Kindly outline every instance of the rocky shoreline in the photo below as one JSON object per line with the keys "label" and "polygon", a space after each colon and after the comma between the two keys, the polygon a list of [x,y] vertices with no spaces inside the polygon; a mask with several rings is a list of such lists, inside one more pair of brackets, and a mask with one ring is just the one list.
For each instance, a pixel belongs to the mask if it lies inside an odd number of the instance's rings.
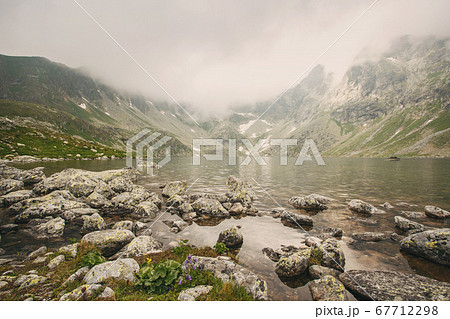
{"label": "rocky shoreline", "polygon": [[[252,270],[239,265],[235,255],[245,240],[238,227],[232,227],[218,234],[217,244],[213,247],[196,247],[182,242],[166,247],[153,235],[152,226],[159,216],[166,212],[179,217],[163,221],[171,233],[178,233],[193,223],[200,225],[212,225],[228,218],[240,218],[246,216],[269,216],[279,220],[285,226],[308,231],[314,227],[314,218],[301,211],[324,212],[334,200],[318,194],[292,197],[286,201],[297,210],[292,212],[280,207],[267,211],[259,211],[255,206],[256,196],[250,185],[233,175],[226,180],[227,192],[220,194],[190,193],[186,181],[173,181],[158,185],[161,195],[135,183],[140,175],[137,170],[129,168],[97,172],[69,168],[46,178],[43,168],[24,170],[0,164],[0,207],[6,210],[12,223],[1,221],[0,236],[19,231],[38,240],[61,241],[67,229],[74,229],[83,236],[79,242],[53,249],[42,247],[24,256],[6,255],[0,244],[0,299],[40,300],[121,300],[125,297],[119,293],[118,285],[125,285],[138,300],[160,300],[161,296],[170,300],[204,300],[208,298],[219,298],[268,300],[270,295],[266,282]],[[262,252],[274,263],[274,272],[281,278],[309,278],[308,286],[313,300],[348,300],[350,295],[362,300],[450,300],[450,284],[417,275],[390,271],[345,271],[345,256],[341,246],[343,231],[336,227],[328,227],[315,236],[308,235],[297,246],[267,247]],[[418,218],[445,219],[450,217],[450,213],[438,207],[426,206],[423,213],[406,211],[394,217],[395,227],[391,232],[368,232],[347,234],[352,243],[389,240],[398,243],[399,250],[442,265],[450,266],[450,228],[434,229],[410,219]],[[393,206],[386,202],[378,208],[357,198],[348,202],[347,209],[363,220],[389,211]],[[174,277],[167,291],[155,287],[154,272],[159,267],[169,267]],[[233,296],[224,297],[224,285],[232,285]],[[408,292],[395,287],[396,282],[408,282]],[[110,225],[104,220],[113,215],[119,220]]]}

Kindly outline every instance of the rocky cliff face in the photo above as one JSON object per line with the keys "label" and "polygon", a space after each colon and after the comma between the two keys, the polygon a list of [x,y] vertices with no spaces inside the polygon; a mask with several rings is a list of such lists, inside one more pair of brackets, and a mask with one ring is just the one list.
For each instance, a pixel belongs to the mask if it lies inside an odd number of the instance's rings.
{"label": "rocky cliff face", "polygon": [[[450,156],[450,119],[449,114],[450,78],[450,40],[423,39],[413,39],[405,36],[395,41],[389,50],[376,60],[351,66],[341,81],[335,86],[331,86],[331,76],[326,74],[322,66],[317,66],[308,76],[295,87],[288,91],[262,118],[268,125],[258,130],[256,122],[245,132],[247,136],[260,137],[297,138],[301,140],[312,137],[324,155],[335,156]],[[265,102],[250,111],[254,114],[261,114],[270,104]],[[275,149],[267,148],[266,153],[273,153]],[[246,121],[254,120],[258,115],[254,115]],[[299,151],[292,149],[292,154]]]}

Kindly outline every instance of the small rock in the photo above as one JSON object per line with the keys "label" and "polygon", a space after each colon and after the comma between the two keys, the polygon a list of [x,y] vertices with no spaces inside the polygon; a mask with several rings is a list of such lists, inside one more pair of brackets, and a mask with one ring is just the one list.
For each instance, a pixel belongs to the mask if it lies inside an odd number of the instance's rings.
{"label": "small rock", "polygon": [[243,213],[244,212],[244,208],[242,204],[243,203],[237,202],[232,205],[232,206],[229,210],[230,215],[239,215]]}
{"label": "small rock", "polygon": [[380,206],[384,207],[383,208],[389,209],[389,210],[394,208],[395,207],[388,202],[386,202]]}
{"label": "small rock", "polygon": [[62,296],[59,300],[62,301],[72,301],[87,300],[91,300],[99,290],[100,290],[101,286],[100,284],[86,284],[74,289],[73,291]]}
{"label": "small rock", "polygon": [[76,272],[69,276],[63,284],[63,286],[65,286],[70,283],[83,279],[83,278],[89,270],[89,269],[88,265],[77,270]]}
{"label": "small rock", "polygon": [[312,278],[317,279],[321,278],[325,276],[333,276],[337,278],[340,273],[340,272],[335,269],[321,266],[319,265],[311,265],[308,269],[309,273]]}
{"label": "small rock", "polygon": [[352,238],[356,239],[357,240],[369,242],[376,242],[388,239],[389,237],[390,239],[390,233],[369,232],[363,232],[361,233],[356,233],[352,234]]}
{"label": "small rock", "polygon": [[111,256],[117,252],[127,244],[133,240],[135,236],[131,231],[127,230],[122,230],[105,230],[92,232],[87,234],[82,238],[81,243],[85,242],[93,245],[101,251],[103,255],[107,257]]}
{"label": "small rock", "polygon": [[160,252],[163,244],[154,238],[150,236],[145,236],[141,235],[141,236],[135,238],[128,244],[117,253],[111,257],[111,259],[139,257],[139,256],[146,255],[152,253]]}
{"label": "small rock", "polygon": [[354,199],[349,202],[348,207],[350,210],[359,213],[368,214],[370,215],[376,212],[377,209],[372,205],[361,200],[355,199]]}
{"label": "small rock", "polygon": [[411,221],[403,217],[399,216],[395,216],[394,219],[397,228],[398,228],[403,231],[409,231],[414,230],[412,231],[418,232],[423,231],[425,227],[421,224],[416,222]]}
{"label": "small rock", "polygon": [[18,287],[18,289],[22,289],[38,285],[43,283],[48,279],[45,277],[39,276],[35,274],[31,274],[27,275],[23,275],[18,278],[14,283],[14,287]]}
{"label": "small rock", "polygon": [[187,182],[185,181],[173,181],[175,182],[170,182],[166,184],[162,191],[162,195],[166,197],[170,197],[174,195],[182,195],[186,192],[187,186]]}
{"label": "small rock", "polygon": [[185,228],[190,225],[186,222],[182,220],[166,220],[162,222],[169,227],[170,227],[170,231],[176,233],[177,233],[185,229]]}
{"label": "small rock", "polygon": [[97,299],[100,300],[114,300],[115,298],[115,293],[110,287],[106,287],[103,292],[99,295]]}
{"label": "small rock", "polygon": [[57,267],[63,262],[65,261],[65,257],[64,255],[60,255],[56,257],[49,262],[48,267],[49,269],[53,269]]}
{"label": "small rock", "polygon": [[103,218],[97,213],[94,214],[90,216],[83,216],[83,225],[81,229],[81,231],[86,232],[90,232],[95,231],[102,230],[106,229],[107,226]]}
{"label": "small rock", "polygon": [[191,288],[181,291],[178,297],[179,302],[180,301],[195,301],[197,297],[198,297],[203,294],[207,294],[214,287],[210,286],[201,285],[193,288]]}
{"label": "small rock", "polygon": [[448,218],[450,217],[450,213],[447,211],[435,206],[425,206],[425,212],[426,216],[433,218],[440,219]]}
{"label": "small rock", "polygon": [[405,211],[401,211],[401,215],[407,218],[425,218],[426,216],[427,215],[423,212]]}
{"label": "small rock", "polygon": [[112,228],[112,229],[116,229],[116,230],[120,229],[124,230],[128,230],[132,232],[134,231],[134,225],[133,221],[129,220],[123,220],[125,221],[120,221],[115,223]]}
{"label": "small rock", "polygon": [[286,211],[284,211],[281,215],[281,220],[295,227],[308,226],[312,226],[313,224],[313,220],[310,216],[299,214],[294,213]]}
{"label": "small rock", "polygon": [[43,246],[38,249],[30,253],[26,258],[30,260],[38,256],[43,255],[46,253],[47,253],[47,247],[45,246]]}
{"label": "small rock", "polygon": [[70,257],[75,258],[77,254],[78,250],[79,243],[75,243],[75,244],[68,245],[66,246],[60,247],[58,251],[61,253],[65,253],[70,255]]}
{"label": "small rock", "polygon": [[219,243],[223,243],[229,248],[238,246],[242,245],[243,241],[243,236],[239,231],[237,227],[234,226],[230,228],[221,232],[217,241]]}
{"label": "small rock", "polygon": [[84,280],[87,284],[91,284],[100,283],[104,282],[111,278],[117,280],[121,280],[128,281],[134,283],[138,280],[135,275],[139,270],[139,265],[134,259],[128,258],[123,259],[119,259],[115,261],[106,262],[95,266],[85,275]]}
{"label": "small rock", "polygon": [[301,275],[307,270],[311,253],[311,249],[304,249],[285,257],[283,257],[277,262],[275,271],[279,277],[293,277]]}

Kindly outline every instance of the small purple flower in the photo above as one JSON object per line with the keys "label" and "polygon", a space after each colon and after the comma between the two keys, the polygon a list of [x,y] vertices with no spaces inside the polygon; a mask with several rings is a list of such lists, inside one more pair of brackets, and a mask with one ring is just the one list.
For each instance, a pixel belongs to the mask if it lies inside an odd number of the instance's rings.
{"label": "small purple flower", "polygon": [[185,269],[189,269],[189,265],[187,263],[185,267],[187,268]]}
{"label": "small purple flower", "polygon": [[191,259],[191,255],[189,253],[188,258],[189,261]]}
{"label": "small purple flower", "polygon": [[180,285],[182,285],[182,279],[180,279],[178,283]]}
{"label": "small purple flower", "polygon": [[194,264],[193,269],[194,270],[198,269],[197,268]]}
{"label": "small purple flower", "polygon": [[194,262],[197,262],[197,258],[194,258]]}
{"label": "small purple flower", "polygon": [[190,282],[192,279],[190,275],[187,275],[187,278]]}

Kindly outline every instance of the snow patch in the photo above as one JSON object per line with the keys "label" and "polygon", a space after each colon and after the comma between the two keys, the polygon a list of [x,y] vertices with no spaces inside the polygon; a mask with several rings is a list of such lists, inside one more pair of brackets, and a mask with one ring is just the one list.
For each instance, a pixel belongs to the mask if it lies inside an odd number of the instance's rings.
{"label": "snow patch", "polygon": [[252,120],[247,123],[248,124],[243,124],[239,126],[239,131],[242,135],[243,134],[256,122],[256,120]]}
{"label": "snow patch", "polygon": [[195,129],[194,131],[191,127],[190,131],[195,133]]}
{"label": "snow patch", "polygon": [[79,107],[85,110],[87,109],[87,107],[85,103],[80,103],[82,104],[78,104]]}

